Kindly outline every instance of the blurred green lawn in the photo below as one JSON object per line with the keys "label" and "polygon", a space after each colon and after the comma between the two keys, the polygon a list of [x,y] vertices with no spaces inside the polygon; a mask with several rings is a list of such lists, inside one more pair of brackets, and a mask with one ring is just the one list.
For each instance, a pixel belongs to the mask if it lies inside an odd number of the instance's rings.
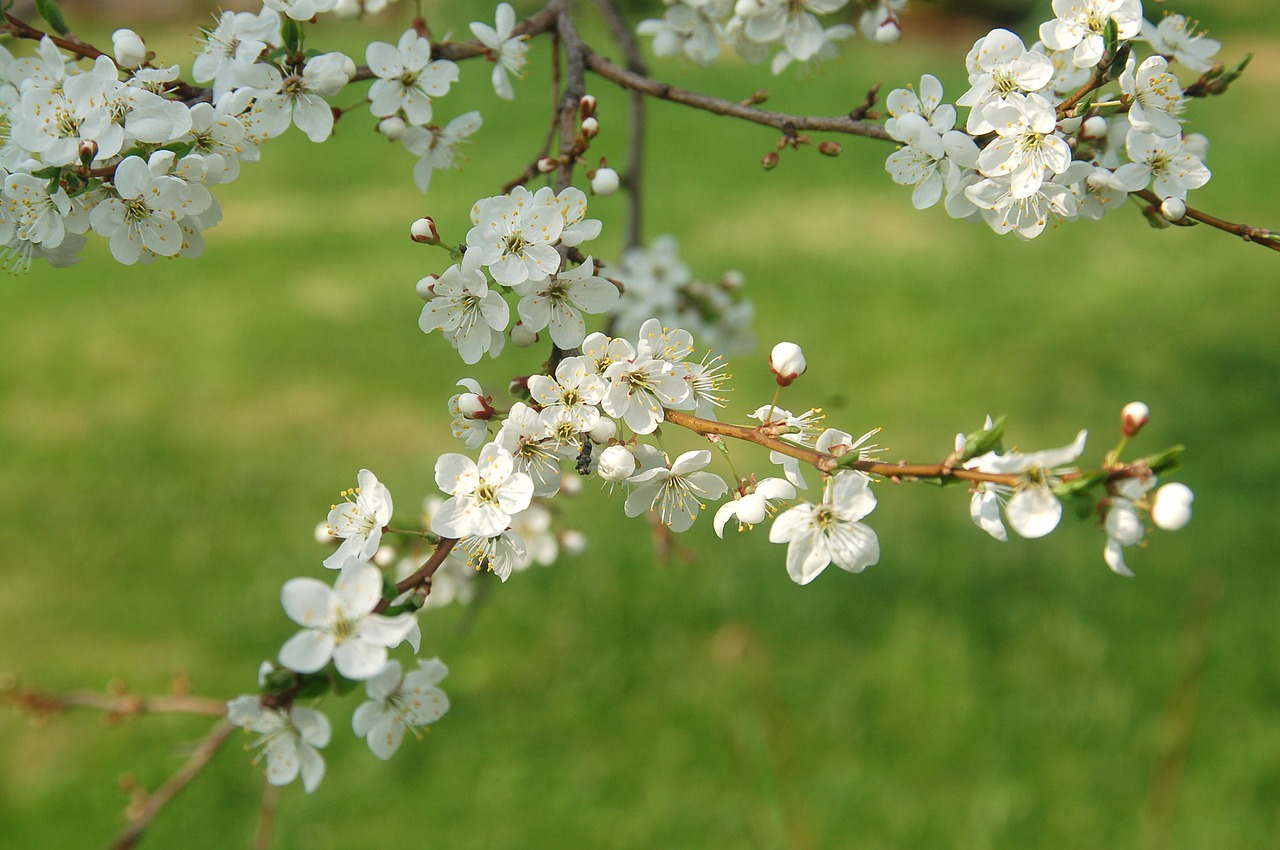
{"label": "blurred green lawn", "polygon": [[[699,557],[657,567],[642,523],[623,521],[621,499],[580,498],[561,507],[566,523],[589,532],[587,554],[519,575],[495,591],[465,634],[456,609],[424,617],[425,651],[447,661],[452,710],[430,735],[381,764],[346,730],[355,699],[326,703],[335,728],[327,779],[313,796],[286,788],[274,847],[320,849],[359,846],[693,848],[1280,848],[1280,580],[1277,569],[1280,259],[1206,228],[1152,231],[1134,208],[1062,228],[1026,245],[912,206],[882,170],[889,146],[847,139],[840,159],[787,151],[775,172],[758,169],[775,135],[659,103],[652,108],[646,235],[678,234],[687,262],[704,277],[738,267],[760,312],[759,338],[802,342],[812,366],[784,403],[825,407],[831,424],[856,432],[882,425],[891,458],[938,459],[988,412],[1010,414],[1009,445],[1060,446],[1088,426],[1094,459],[1115,439],[1120,406],[1139,397],[1154,411],[1135,453],[1184,442],[1197,515],[1188,529],[1128,555],[1138,579],[1115,578],[1101,561],[1105,535],[1091,522],[1068,521],[1050,539],[996,544],[971,525],[963,490],[881,485],[875,515],[883,560],[860,577],[832,570],[806,589],[793,586],[763,529],[718,543],[705,519],[680,540]],[[174,671],[189,671],[196,692],[222,698],[253,690],[255,667],[294,631],[277,604],[284,579],[322,573],[311,530],[362,466],[389,484],[402,519],[412,522],[439,452],[452,449],[443,402],[460,376],[496,383],[538,363],[535,351],[467,369],[440,339],[417,330],[416,279],[441,269],[444,255],[406,240],[407,222],[430,211],[449,240],[464,236],[469,205],[516,175],[542,138],[547,45],[539,42],[514,106],[497,101],[476,64],[437,109],[443,120],[478,102],[486,118],[465,173],[439,175],[426,201],[412,187],[408,154],[369,135],[370,118],[356,109],[322,147],[291,131],[219,195],[226,213],[201,259],[122,269],[97,244],[72,271],[38,270],[0,285],[0,330],[10,356],[0,376],[0,672],[52,689],[97,688],[119,679],[141,694],[164,690]],[[37,728],[7,710],[0,722],[0,845],[16,848],[102,847],[121,824],[121,773],[154,788],[209,726],[205,719],[149,717],[107,729],[95,714],[59,716]],[[1280,46],[1235,4],[1224,5],[1226,58],[1254,49],[1258,60],[1230,96],[1192,106],[1190,128],[1210,135],[1213,181],[1192,202],[1230,219],[1280,226],[1280,175],[1274,166]],[[739,99],[766,85],[775,109],[834,114],[856,105],[875,81],[893,89],[933,70],[955,98],[977,24],[920,26],[950,39],[925,45],[908,22],[905,43],[889,51],[858,44],[813,82],[775,81],[756,69],[655,65],[663,79]],[[144,847],[246,847],[262,784],[236,741],[156,823]],[[738,360],[732,419],[768,400],[769,378],[760,355]],[[623,99],[598,84],[604,155],[624,162]],[[607,229],[592,253],[616,256],[621,198],[591,202]],[[398,33],[386,22],[314,39],[327,45]],[[174,34],[161,55],[182,56],[187,36]]]}

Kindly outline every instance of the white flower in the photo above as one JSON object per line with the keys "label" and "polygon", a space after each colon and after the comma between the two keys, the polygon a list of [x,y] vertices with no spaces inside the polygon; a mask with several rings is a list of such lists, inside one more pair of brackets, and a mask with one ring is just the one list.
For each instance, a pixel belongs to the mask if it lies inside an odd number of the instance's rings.
{"label": "white flower", "polygon": [[528,283],[517,290],[523,293],[528,290],[517,305],[517,310],[526,329],[533,333],[548,327],[553,341],[560,349],[571,349],[579,345],[585,337],[585,322],[581,313],[597,314],[607,312],[617,303],[619,296],[617,288],[607,280],[594,274],[593,258],[589,256],[576,269],[559,271],[538,284]]}
{"label": "white flower", "polygon": [[1167,531],[1175,531],[1184,528],[1191,518],[1191,507],[1194,497],[1193,492],[1184,484],[1177,482],[1161,486],[1152,497],[1151,516],[1156,526]]}
{"label": "white flower", "polygon": [[1104,551],[1104,559],[1110,569],[1117,574],[1129,577],[1134,575],[1124,561],[1122,548],[1140,543],[1144,536],[1144,528],[1137,510],[1137,504],[1149,489],[1157,482],[1153,477],[1146,480],[1127,479],[1119,483],[1110,499],[1105,521],[1105,528],[1108,538]]}
{"label": "white flower", "polygon": [[104,199],[90,212],[90,221],[95,232],[107,237],[113,257],[122,264],[133,264],[142,256],[144,249],[160,256],[172,256],[182,250],[183,236],[178,220],[193,201],[190,187],[177,177],[163,173],[164,166],[172,162],[172,153],[158,150],[147,162],[136,156],[126,157],[116,168],[114,183],[118,197]]}
{"label": "white flower", "polygon": [[499,4],[496,11],[496,27],[489,27],[486,23],[472,22],[470,28],[477,38],[489,51],[489,58],[496,64],[491,79],[496,93],[507,101],[513,99],[514,93],[507,72],[522,78],[528,48],[527,35],[512,36],[515,24],[515,14],[511,4],[503,2]]}
{"label": "white flower", "polygon": [[313,142],[322,142],[331,134],[334,120],[332,108],[323,98],[335,95],[349,82],[354,66],[348,56],[334,52],[310,58],[300,73],[295,69],[286,78],[276,66],[257,64],[240,75],[245,84],[254,91],[255,102],[264,133],[270,137],[285,132],[291,121]]}
{"label": "white flower", "polygon": [[281,601],[287,615],[304,628],[282,645],[278,658],[283,666],[301,673],[316,673],[332,660],[339,674],[349,679],[360,680],[367,679],[379,672],[386,664],[388,648],[396,646],[408,637],[416,625],[413,615],[408,613],[390,617],[371,613],[381,599],[382,575],[378,568],[366,562],[352,558],[347,561],[332,588],[318,580],[307,577],[291,579],[282,588]]}
{"label": "white flower", "polygon": [[604,412],[613,417],[621,418],[636,434],[650,434],[665,417],[663,406],[684,404],[692,394],[688,384],[676,374],[672,363],[653,357],[647,346],[637,352],[632,359],[613,363],[604,371],[603,378],[610,385],[602,401]]}
{"label": "white flower", "polygon": [[860,474],[843,473],[836,476],[829,489],[830,499],[818,505],[804,502],[789,509],[778,516],[770,529],[769,540],[775,543],[788,543],[787,570],[792,580],[801,585],[809,584],[832,562],[846,571],[858,573],[879,561],[879,542],[874,531],[859,521],[874,510],[877,501],[870,490],[867,477]]}
{"label": "white flower", "polygon": [[290,18],[300,21],[308,21],[320,13],[333,10],[339,0],[263,0],[264,6],[284,13]]}
{"label": "white flower", "polygon": [[252,746],[263,748],[267,761],[267,779],[270,784],[278,786],[292,782],[300,773],[305,791],[310,794],[318,785],[325,774],[325,764],[317,749],[327,745],[332,734],[328,719],[321,713],[304,707],[264,708],[258,696],[242,696],[228,703],[227,718],[233,723],[261,735]]}
{"label": "white flower", "polygon": [[420,157],[413,170],[415,182],[423,194],[428,191],[434,170],[453,169],[457,160],[456,148],[469,140],[483,123],[479,111],[471,111],[458,116],[449,122],[443,129],[432,126],[413,125],[405,128],[399,138],[407,150]]}
{"label": "white flower", "polygon": [[383,528],[390,522],[393,512],[393,503],[388,489],[368,469],[360,469],[357,478],[357,487],[340,493],[344,501],[331,507],[326,527],[329,534],[343,541],[337,550],[324,561],[324,566],[330,569],[340,569],[350,556],[366,561],[371,559],[380,546]]}
{"label": "white flower", "polygon": [[400,745],[406,728],[421,740],[421,729],[440,719],[449,709],[448,696],[436,686],[448,673],[447,667],[437,658],[418,661],[420,669],[403,675],[399,662],[390,660],[383,670],[366,682],[366,692],[369,699],[356,708],[352,720],[354,734],[364,737],[374,755],[383,760],[390,759]]}
{"label": "white flower", "polygon": [[450,453],[440,456],[435,467],[435,478],[438,486],[451,497],[432,518],[432,531],[440,536],[458,539],[471,536],[495,536],[507,528],[513,515],[527,508],[533,493],[534,485],[529,475],[516,471],[511,453],[500,445],[491,442],[482,447],[478,463],[461,454]]}
{"label": "white flower", "polygon": [[485,274],[480,270],[481,254],[480,250],[469,250],[463,256],[461,264],[452,265],[431,285],[432,297],[424,306],[419,319],[419,326],[426,334],[439,329],[457,350],[465,363],[474,365],[487,352],[496,357],[504,346],[504,332],[510,317],[509,306],[498,291],[490,291]]}
{"label": "white flower", "polygon": [[815,15],[831,13],[844,6],[848,0],[764,0],[753,14],[746,18],[746,35],[757,42],[771,42],[780,38],[789,54],[799,61],[805,61],[813,57],[823,46],[822,27]]}
{"label": "white flower", "polygon": [[1143,20],[1139,38],[1147,40],[1156,53],[1166,56],[1171,56],[1191,70],[1200,73],[1208,72],[1213,66],[1212,56],[1220,49],[1220,42],[1206,37],[1203,33],[1195,33],[1196,24],[1179,14],[1167,13],[1157,26]]}
{"label": "white flower", "polygon": [[1008,30],[996,29],[975,43],[966,60],[971,88],[957,100],[957,105],[972,107],[965,129],[974,136],[990,132],[994,129],[984,117],[983,108],[986,104],[1001,100],[1009,94],[1038,92],[1046,87],[1054,75],[1054,63],[1043,54],[1027,50],[1020,38]]}
{"label": "white flower", "polygon": [[1141,0],[1053,0],[1052,6],[1056,19],[1041,24],[1039,31],[1041,40],[1052,50],[1073,50],[1072,59],[1077,67],[1092,67],[1099,63],[1105,49],[1104,34],[1108,20],[1114,19],[1120,41],[1131,39],[1140,32],[1142,21]]}
{"label": "white flower", "polygon": [[528,380],[528,387],[532,399],[543,407],[542,414],[545,421],[559,409],[573,422],[577,432],[590,431],[599,419],[600,413],[597,407],[604,395],[605,385],[592,369],[589,359],[585,357],[567,357],[559,363],[554,378],[544,375],[532,375]]}
{"label": "white flower", "polygon": [[910,88],[892,90],[886,99],[886,108],[891,117],[885,121],[885,130],[898,141],[905,141],[905,136],[896,129],[901,118],[907,115],[916,115],[922,118],[940,134],[954,128],[956,117],[955,107],[942,102],[943,88],[939,80],[931,74],[924,74],[921,79],[918,93]]}
{"label": "white flower", "polygon": [[372,42],[365,51],[368,67],[379,78],[370,85],[369,93],[371,112],[378,117],[386,117],[402,111],[410,124],[425,125],[432,119],[431,98],[445,95],[459,76],[458,66],[450,60],[431,60],[431,46],[428,40],[419,36],[413,29],[408,29],[395,46],[382,42]]}
{"label": "white flower", "polygon": [[949,181],[953,181],[959,172],[977,164],[979,154],[976,144],[968,134],[953,130],[940,133],[919,114],[907,113],[897,120],[891,134],[906,145],[891,154],[886,161],[886,169],[896,184],[914,187],[912,198],[913,207],[925,210],[937,203]]}
{"label": "white flower", "polygon": [[215,103],[230,90],[240,85],[240,74],[251,67],[265,50],[282,44],[280,14],[269,8],[262,8],[258,14],[247,12],[222,12],[215,29],[203,31],[203,46],[192,66],[192,77],[197,82],[213,81],[213,99]]}
{"label": "white flower", "polygon": [[636,27],[637,34],[654,37],[653,50],[657,56],[676,56],[683,53],[694,61],[707,66],[718,57],[721,49],[719,31],[718,14],[726,4],[723,0],[710,2],[691,0],[690,4],[676,3],[667,8],[662,19],[647,19],[640,22]]}
{"label": "white flower", "polygon": [[1061,468],[1075,461],[1084,449],[1087,432],[1081,429],[1073,443],[1060,448],[1024,454],[1012,451],[1002,455],[991,452],[968,461],[965,468],[999,474],[1017,474],[1021,476],[1019,484],[1014,488],[985,482],[976,487],[971,502],[971,516],[978,525],[998,540],[1006,540],[1007,536],[999,518],[999,504],[1008,496],[1005,511],[1010,525],[1016,533],[1027,538],[1043,537],[1054,530],[1061,518],[1062,506],[1051,490],[1061,481]]}
{"label": "white flower", "polygon": [[1072,188],[1087,177],[1091,170],[1089,163],[1074,162],[1056,179],[1045,179],[1031,195],[1024,197],[1015,197],[1010,177],[982,179],[966,187],[964,193],[968,200],[978,207],[987,223],[998,234],[1013,232],[1021,239],[1032,239],[1041,234],[1051,221],[1073,219],[1079,214],[1080,203],[1079,198]]}
{"label": "white flower", "polygon": [[700,499],[717,499],[727,491],[727,485],[717,474],[701,471],[713,460],[709,450],[683,452],[670,467],[658,467],[641,472],[628,480],[634,487],[625,504],[625,513],[629,516],[637,516],[649,510],[656,510],[659,519],[673,531],[682,532],[691,526],[703,505]]}
{"label": "white flower", "polygon": [[505,582],[518,565],[527,566],[527,550],[523,540],[513,529],[507,529],[499,534],[491,536],[471,536],[460,539],[457,547],[465,553],[467,566],[474,571],[488,570],[498,575],[501,581]]}
{"label": "white flower", "polygon": [[1115,179],[1129,191],[1140,191],[1150,182],[1153,190],[1159,197],[1185,200],[1188,191],[1203,186],[1211,177],[1211,173],[1195,155],[1187,151],[1180,136],[1164,137],[1131,129],[1126,136],[1126,149],[1131,161],[1115,170]]}
{"label": "white flower", "polygon": [[555,206],[534,196],[525,187],[517,187],[508,195],[491,197],[477,202],[471,212],[472,227],[467,236],[468,256],[474,249],[479,263],[488,267],[496,282],[509,286],[515,286],[526,281],[540,282],[560,269],[561,257],[554,247],[564,227],[564,217]]}
{"label": "white flower", "polygon": [[717,536],[723,538],[723,530],[729,519],[737,519],[739,531],[749,529],[762,522],[774,512],[774,501],[794,498],[797,490],[790,482],[779,478],[766,478],[757,483],[751,483],[738,488],[733,491],[734,498],[724,504],[718,509],[714,518],[714,526]]}
{"label": "white flower", "polygon": [[999,136],[981,151],[977,160],[977,168],[986,177],[1009,176],[1012,198],[1017,199],[1030,197],[1038,191],[1047,170],[1054,174],[1061,174],[1071,163],[1071,151],[1065,140],[1056,134],[1056,113],[1051,103],[1040,95],[1012,93],[1002,100],[990,103],[983,108],[983,116]]}
{"label": "white flower", "polygon": [[524,403],[518,401],[512,407],[495,440],[503,448],[511,454],[517,472],[527,474],[534,483],[533,496],[552,497],[558,492],[560,484],[560,462],[562,458],[562,446],[542,416]]}
{"label": "white flower", "polygon": [[448,409],[452,417],[451,428],[453,436],[463,441],[469,449],[477,449],[486,442],[489,421],[494,412],[478,383],[472,379],[464,378],[456,383],[467,391],[456,394],[448,400]]}
{"label": "white flower", "polygon": [[1121,91],[1133,99],[1127,116],[1131,124],[1137,130],[1167,137],[1181,135],[1181,125],[1176,115],[1184,109],[1182,89],[1176,77],[1168,72],[1168,62],[1162,57],[1153,55],[1137,66],[1135,57],[1131,56],[1120,78]]}

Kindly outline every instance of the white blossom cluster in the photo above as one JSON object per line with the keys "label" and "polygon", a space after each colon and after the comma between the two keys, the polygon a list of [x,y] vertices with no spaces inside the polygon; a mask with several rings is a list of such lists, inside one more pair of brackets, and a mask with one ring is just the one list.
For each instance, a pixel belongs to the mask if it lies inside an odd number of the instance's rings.
{"label": "white blossom cluster", "polygon": [[667,7],[662,18],[643,20],[636,29],[641,34],[653,37],[653,51],[660,56],[685,56],[703,65],[713,63],[727,46],[749,62],[762,62],[777,47],[770,62],[773,73],[780,74],[793,63],[809,65],[834,58],[838,44],[859,32],[869,40],[880,43],[895,43],[900,36],[899,13],[905,10],[908,0],[876,0],[851,4],[863,8],[856,27],[843,23],[823,27],[822,18],[850,6],[850,0],[674,0],[664,0]]}
{"label": "white blossom cluster", "polygon": [[[1187,193],[1211,179],[1202,161],[1209,143],[1200,134],[1184,134],[1182,114],[1187,103],[1182,85],[1171,69],[1171,61],[1197,72],[1209,71],[1219,43],[1203,37],[1181,15],[1169,14],[1156,26],[1143,19],[1140,0],[1052,0],[1055,17],[1039,26],[1040,40],[1028,48],[1016,34],[999,28],[978,40],[966,58],[970,87],[955,103],[969,110],[963,129],[957,129],[956,107],[943,101],[942,85],[932,75],[923,76],[918,90],[896,89],[888,97],[886,131],[903,146],[889,157],[885,166],[895,182],[913,187],[912,205],[923,210],[942,200],[949,215],[959,219],[982,219],[997,233],[1032,239],[1057,222],[1083,218],[1095,220],[1124,203],[1130,193],[1150,188],[1162,201],[1161,214],[1173,222],[1185,215]],[[1100,89],[1077,102],[1095,81],[1095,71],[1107,74]],[[1116,37],[1115,55],[1107,54],[1105,39],[1110,26]],[[1140,42],[1154,53],[1140,61],[1135,54]],[[1121,69],[1116,59],[1122,49],[1129,52]]]}
{"label": "white blossom cluster", "polygon": [[[0,251],[10,271],[25,269],[37,257],[61,266],[74,262],[90,232],[107,239],[112,256],[121,263],[152,262],[158,257],[196,257],[203,251],[203,231],[219,222],[223,213],[210,189],[237,179],[242,161],[258,161],[262,143],[294,126],[318,143],[331,136],[336,113],[328,101],[344,91],[358,71],[354,60],[340,52],[305,52],[285,34],[320,13],[378,11],[386,2],[349,3],[338,0],[267,0],[258,12],[225,12],[200,36],[191,74],[202,90],[180,81],[178,65],[158,66],[139,34],[124,28],[113,33],[111,56],[87,47],[78,56],[46,36],[30,55],[16,56],[0,44],[0,179],[4,179],[0,209]],[[413,173],[418,187],[427,192],[433,172],[457,166],[457,149],[482,126],[479,111],[464,112],[441,127],[433,123],[433,100],[445,95],[460,75],[455,62],[432,58],[432,44],[410,28],[395,45],[374,41],[365,51],[372,82],[366,95],[380,132],[418,157]],[[495,26],[473,22],[472,31],[495,66],[492,82],[499,97],[513,97],[510,75],[522,74],[527,46],[524,36],[514,35],[515,17],[510,4],[499,4]]]}

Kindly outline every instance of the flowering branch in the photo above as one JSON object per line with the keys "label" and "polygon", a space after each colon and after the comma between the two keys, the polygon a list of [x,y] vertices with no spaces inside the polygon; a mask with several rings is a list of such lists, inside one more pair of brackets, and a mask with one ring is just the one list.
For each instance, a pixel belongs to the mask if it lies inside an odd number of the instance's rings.
{"label": "flowering branch", "polygon": [[[1280,234],[1268,229],[1242,224],[1232,223],[1203,212],[1188,205],[1185,210],[1186,217],[1239,237],[1247,242],[1251,242],[1275,251],[1280,251]],[[1161,208],[1163,200],[1148,188],[1132,194],[1146,201],[1156,212]]]}
{"label": "flowering branch", "polygon": [[6,701],[36,716],[43,717],[74,708],[87,708],[102,711],[112,718],[130,718],[146,714],[185,713],[213,716],[224,716],[226,711],[225,701],[183,694],[170,694],[145,697],[126,693],[103,693],[91,691],[76,691],[63,694],[54,694],[15,684],[10,684],[0,689],[0,700]]}

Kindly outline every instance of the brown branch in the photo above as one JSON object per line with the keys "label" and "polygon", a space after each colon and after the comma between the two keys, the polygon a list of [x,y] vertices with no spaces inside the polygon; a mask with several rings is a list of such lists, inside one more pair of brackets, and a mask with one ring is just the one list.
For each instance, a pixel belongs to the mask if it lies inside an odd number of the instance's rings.
{"label": "brown branch", "polygon": [[85,59],[93,59],[106,54],[100,50],[74,36],[62,37],[50,34],[29,25],[10,14],[5,13],[8,31],[16,38],[21,38],[39,41],[47,37],[58,47]]}
{"label": "brown branch", "polygon": [[[434,572],[439,568],[459,540],[451,538],[441,538],[429,558],[421,567],[409,576],[397,583],[396,588],[396,595],[424,586],[428,587]],[[382,613],[390,606],[390,599],[382,599],[373,610],[373,613]]]}
{"label": "brown branch", "polygon": [[1056,111],[1059,119],[1065,118],[1072,108],[1091,92],[1097,90],[1107,81],[1106,64],[1104,63],[1095,68],[1090,80],[1069,96],[1057,106]]}
{"label": "brown branch", "polygon": [[[1229,222],[1188,206],[1185,213],[1186,217],[1242,238],[1245,242],[1252,242],[1276,251],[1280,251],[1280,235],[1268,229]],[[1164,200],[1149,188],[1132,193],[1158,209]]]}
{"label": "brown branch", "polygon": [[0,700],[11,702],[21,709],[38,716],[47,716],[74,708],[88,708],[102,711],[113,717],[134,717],[145,714],[174,713],[188,713],[209,716],[223,716],[226,712],[226,701],[183,694],[161,695],[146,697],[129,694],[117,694],[88,691],[77,691],[64,694],[54,694],[14,685],[0,690]]}
{"label": "brown branch", "polygon": [[[622,184],[628,194],[628,202],[623,245],[624,250],[640,245],[642,230],[642,184],[645,152],[644,137],[646,124],[645,113],[645,94],[634,90],[629,93],[629,128],[627,164],[622,175]],[[621,49],[629,72],[647,77],[647,69],[633,31],[613,0],[595,0],[612,35]]]}
{"label": "brown branch", "polygon": [[577,156],[585,146],[585,139],[580,139],[579,107],[585,92],[585,58],[589,50],[583,42],[574,25],[567,5],[553,4],[559,6],[557,33],[565,52],[566,62],[566,75],[563,94],[559,106],[559,164],[556,171],[555,188],[558,193],[570,185]]}
{"label": "brown branch", "polygon": [[847,115],[827,117],[794,115],[766,110],[732,101],[681,89],[618,66],[593,51],[587,51],[586,64],[588,69],[626,89],[641,92],[652,97],[682,104],[715,114],[738,118],[778,129],[786,134],[807,130],[850,134],[896,143],[882,126],[855,119]]}
{"label": "brown branch", "polygon": [[[118,834],[110,846],[110,850],[127,850],[135,845],[160,811],[184,788],[188,785],[211,760],[236,726],[224,718],[217,723],[183,765],[159,788],[143,800],[127,827]],[[227,709],[224,703],[222,714]]]}

